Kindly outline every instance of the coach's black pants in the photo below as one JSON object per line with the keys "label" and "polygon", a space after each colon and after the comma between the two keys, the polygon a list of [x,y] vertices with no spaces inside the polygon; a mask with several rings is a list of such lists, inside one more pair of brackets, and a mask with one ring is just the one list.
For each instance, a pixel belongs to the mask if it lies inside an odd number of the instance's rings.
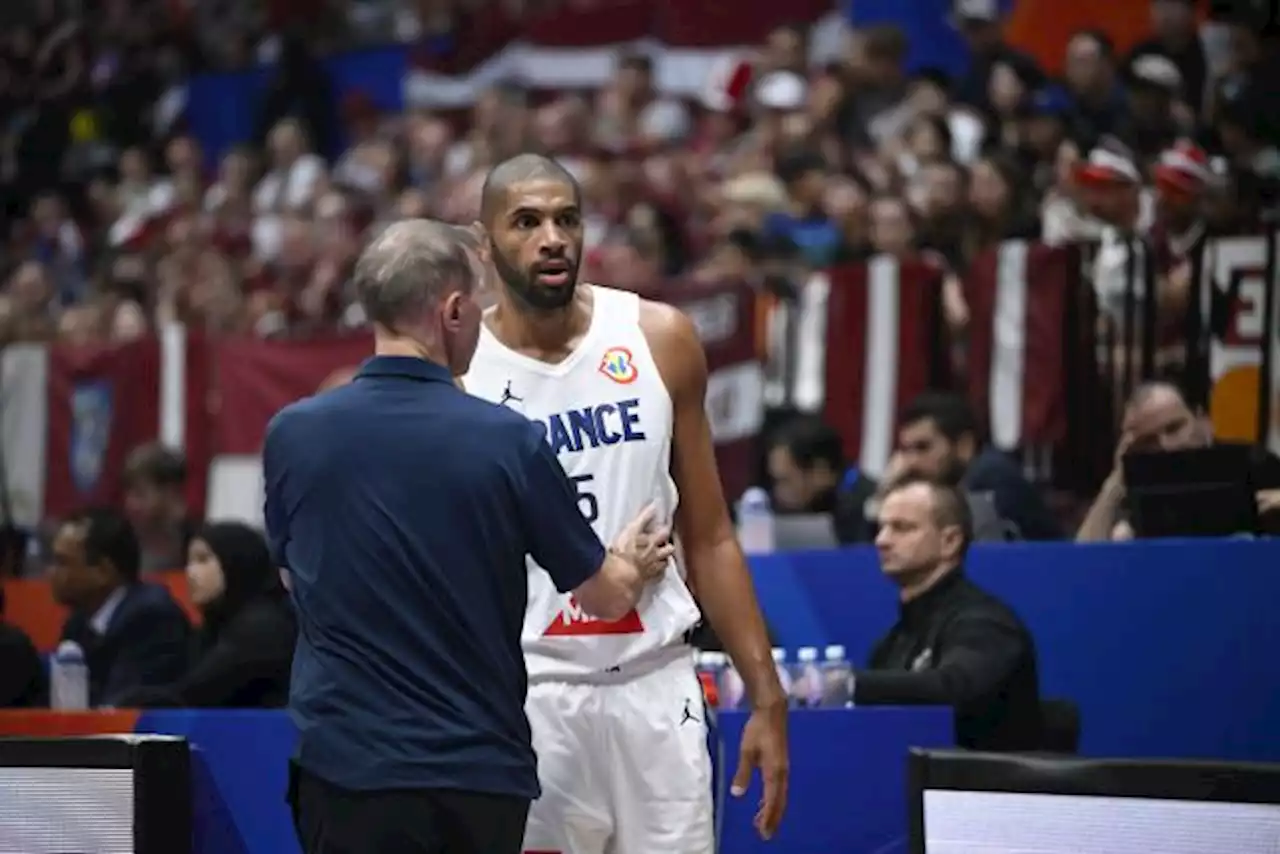
{"label": "coach's black pants", "polygon": [[304,854],[520,854],[529,806],[527,799],[477,793],[434,789],[353,791],[334,786],[291,763],[289,794],[295,825]]}

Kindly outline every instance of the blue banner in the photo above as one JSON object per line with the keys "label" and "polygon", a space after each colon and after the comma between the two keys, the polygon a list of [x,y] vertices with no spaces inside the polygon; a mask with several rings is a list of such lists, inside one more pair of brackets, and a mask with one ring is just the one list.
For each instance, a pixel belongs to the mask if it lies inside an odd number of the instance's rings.
{"label": "blue banner", "polygon": [[[272,73],[271,69],[260,68],[241,72],[198,75],[190,81],[187,115],[192,132],[204,148],[207,164],[211,168],[229,147],[252,140],[257,127],[262,100]],[[403,107],[402,84],[407,66],[407,51],[399,46],[346,53],[329,58],[324,64],[330,76],[336,98],[350,91],[363,91],[381,110],[398,111]]]}
{"label": "blue banner", "polygon": [[[1280,541],[1204,540],[1086,546],[1071,544],[1004,544],[974,548],[970,561],[970,578],[1011,605],[1028,625],[1037,643],[1043,697],[1070,698],[1082,708],[1082,751],[1093,756],[1178,757],[1280,761],[1280,670],[1273,659],[1280,642],[1276,605],[1280,600]],[[778,555],[753,560],[753,574],[766,616],[781,644],[790,647],[842,642],[855,662],[865,661],[873,642],[887,631],[897,617],[896,590],[881,574],[873,548]]]}

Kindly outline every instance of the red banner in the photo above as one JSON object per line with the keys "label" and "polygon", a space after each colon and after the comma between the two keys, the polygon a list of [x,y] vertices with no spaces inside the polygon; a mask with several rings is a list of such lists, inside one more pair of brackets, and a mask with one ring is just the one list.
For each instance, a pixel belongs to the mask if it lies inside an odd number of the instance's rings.
{"label": "red banner", "polygon": [[750,484],[753,478],[764,411],[764,374],[756,353],[755,330],[755,295],[751,288],[741,283],[733,282],[711,286],[691,286],[676,282],[663,297],[686,313],[693,322],[705,349],[708,366],[707,410],[721,478],[727,500],[734,502]]}
{"label": "red banner", "polygon": [[50,351],[48,385],[47,471],[45,485],[45,517],[56,518],[83,506],[119,502],[122,493],[121,476],[126,455],[135,446],[158,438],[160,422],[161,346],[159,339],[151,338],[116,347],[78,348],[55,347]]}
{"label": "red banner", "polygon": [[898,415],[907,403],[926,389],[947,387],[946,338],[939,311],[940,271],[920,261],[903,261],[881,255],[866,263],[834,268],[827,273],[824,375],[824,416],[841,435],[847,457],[873,476],[881,475],[895,447]]}
{"label": "red banner", "polygon": [[1005,451],[1028,446],[1049,446],[1059,443],[1067,433],[1068,361],[1071,355],[1067,332],[1068,305],[1079,290],[1080,259],[1074,250],[1012,239],[987,249],[975,258],[965,276],[965,291],[973,320],[968,352],[969,396],[976,411],[988,427],[992,444]]}
{"label": "red banner", "polygon": [[216,388],[214,396],[214,455],[255,455],[259,453],[267,424],[277,411],[290,403],[313,394],[355,368],[372,353],[372,339],[366,334],[295,342],[244,340],[223,341],[216,346]]}

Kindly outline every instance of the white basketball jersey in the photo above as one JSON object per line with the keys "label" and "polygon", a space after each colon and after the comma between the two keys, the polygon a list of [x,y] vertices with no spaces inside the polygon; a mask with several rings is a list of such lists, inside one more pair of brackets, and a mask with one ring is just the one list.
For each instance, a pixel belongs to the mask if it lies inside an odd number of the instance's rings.
{"label": "white basketball jersey", "polygon": [[[640,299],[635,294],[597,286],[580,285],[593,288],[594,306],[589,330],[577,348],[562,362],[552,365],[505,348],[485,327],[464,384],[467,392],[513,409],[544,426],[546,437],[579,493],[579,508],[606,545],[650,502],[657,502],[659,520],[671,523],[679,497],[670,469],[674,406],[639,325]],[[618,621],[603,621],[586,616],[569,595],[558,594],[548,573],[529,559],[529,597],[522,638],[530,679],[583,678],[650,657],[657,661],[697,623],[701,615],[674,559],[662,579],[649,585],[635,611]]]}

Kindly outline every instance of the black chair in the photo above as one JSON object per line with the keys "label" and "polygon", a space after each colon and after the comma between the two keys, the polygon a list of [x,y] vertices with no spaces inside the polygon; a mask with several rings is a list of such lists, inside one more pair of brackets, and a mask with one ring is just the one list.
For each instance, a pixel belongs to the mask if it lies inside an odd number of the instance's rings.
{"label": "black chair", "polygon": [[1041,750],[1048,753],[1070,755],[1078,754],[1081,730],[1081,719],[1078,704],[1066,699],[1047,699],[1040,702],[1041,728]]}

